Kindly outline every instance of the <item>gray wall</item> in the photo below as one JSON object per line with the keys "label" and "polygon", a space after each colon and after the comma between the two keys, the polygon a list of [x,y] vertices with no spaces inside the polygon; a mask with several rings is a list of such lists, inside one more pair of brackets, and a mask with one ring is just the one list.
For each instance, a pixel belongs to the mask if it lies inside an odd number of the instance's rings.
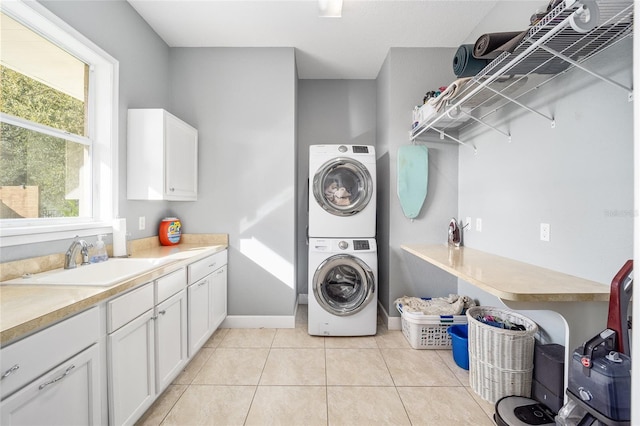
{"label": "gray wall", "polygon": [[197,233],[229,233],[229,246],[228,310],[230,315],[293,315],[296,295],[295,258],[295,201],[296,187],[295,100],[296,74],[293,48],[176,48],[171,50],[171,70],[172,104],[177,114],[199,129],[199,197],[197,202],[173,203],[186,230]]}
{"label": "gray wall", "polygon": [[375,131],[376,121],[376,84],[374,80],[299,80],[298,93],[298,140],[297,215],[298,219],[297,234],[298,249],[297,264],[298,294],[308,294],[308,246],[306,241],[308,218],[309,145],[318,144],[334,144],[339,143],[348,144],[375,145],[376,141]]}
{"label": "gray wall", "polygon": [[[178,215],[184,224],[183,231],[190,233],[229,233],[229,315],[293,315],[296,295],[295,257],[295,224],[296,147],[295,142],[296,76],[294,48],[235,49],[170,49],[126,1],[46,1],[45,6],[117,59],[120,63],[119,150],[119,216],[128,218],[128,228],[134,238],[157,235],[157,225],[163,216]],[[199,200],[190,203],[127,201],[126,196],[126,127],[127,108],[164,108],[199,129]],[[13,259],[64,251],[68,245],[67,241],[8,248]],[[138,216],[146,215],[146,231],[137,231]]]}
{"label": "gray wall", "polygon": [[[465,233],[465,245],[609,285],[616,272],[633,254],[633,144],[632,123],[633,103],[629,102],[625,91],[601,81],[579,70],[575,69],[537,90],[535,94],[522,99],[524,103],[556,118],[556,127],[552,129],[547,121],[533,114],[509,107],[502,115],[511,115],[506,123],[501,117],[491,122],[510,126],[513,141],[509,144],[502,136],[491,131],[478,132],[478,126],[460,138],[474,141],[479,151],[476,156],[471,149],[461,147],[459,157],[459,214],[461,218],[472,217],[473,229]],[[631,40],[627,40],[587,63],[589,67],[630,87],[632,76]],[[540,223],[550,223],[550,242],[540,241]],[[475,231],[475,220],[482,217],[482,232]]]}
{"label": "gray wall", "polygon": [[423,94],[438,87],[447,85],[454,80],[451,63],[455,50],[440,48],[391,48],[377,79],[377,128],[378,180],[379,301],[391,316],[399,316],[393,304],[395,299],[404,295],[440,297],[457,291],[457,282],[453,277],[403,252],[399,245],[407,243],[445,243],[447,238],[447,229],[450,218],[458,212],[458,150],[457,145],[435,139],[422,139],[418,142],[429,147],[428,194],[419,216],[412,221],[404,216],[397,197],[397,151],[400,146],[409,144],[409,133],[413,107],[422,103]]}

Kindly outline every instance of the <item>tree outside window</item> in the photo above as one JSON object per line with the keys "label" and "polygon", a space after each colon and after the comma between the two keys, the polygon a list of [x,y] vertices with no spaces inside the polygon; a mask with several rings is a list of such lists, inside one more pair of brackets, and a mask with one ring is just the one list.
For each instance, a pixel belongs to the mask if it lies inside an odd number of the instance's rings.
{"label": "tree outside window", "polygon": [[91,184],[90,157],[91,141],[87,136],[87,96],[89,66],[2,13],[2,55],[0,61],[0,110],[2,117],[0,127],[0,219],[76,217],[91,217],[90,188]]}

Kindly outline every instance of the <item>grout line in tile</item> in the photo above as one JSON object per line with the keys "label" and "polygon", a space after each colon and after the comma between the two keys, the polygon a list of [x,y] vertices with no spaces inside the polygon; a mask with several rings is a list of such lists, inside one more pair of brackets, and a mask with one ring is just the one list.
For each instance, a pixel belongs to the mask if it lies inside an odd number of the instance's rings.
{"label": "grout line in tile", "polygon": [[405,404],[405,402],[402,398],[399,392],[398,387],[399,386],[394,386],[394,389],[402,405],[408,420],[409,420],[410,424],[412,424],[410,414],[409,416],[409,412]]}
{"label": "grout line in tile", "polygon": [[252,396],[251,401],[247,410],[244,418],[243,425],[246,425],[248,418],[248,416],[254,403],[257,392],[259,385],[256,385]]}
{"label": "grout line in tile", "polygon": [[450,365],[442,356],[440,351],[436,351],[436,354],[453,375],[456,380],[460,385],[464,387],[465,385],[460,380],[457,373]]}
{"label": "grout line in tile", "polygon": [[[184,388],[178,397],[171,406],[166,412],[162,418],[159,423],[159,425],[162,425],[165,421],[168,416],[181,398],[182,398],[187,389],[189,388],[190,384],[186,384],[188,385],[184,385],[183,384]],[[163,392],[160,397],[165,393],[169,391],[169,387],[175,385],[169,385]],[[144,415],[143,413],[143,418],[146,413],[146,411]],[[177,385],[175,386],[180,386],[181,385]]]}

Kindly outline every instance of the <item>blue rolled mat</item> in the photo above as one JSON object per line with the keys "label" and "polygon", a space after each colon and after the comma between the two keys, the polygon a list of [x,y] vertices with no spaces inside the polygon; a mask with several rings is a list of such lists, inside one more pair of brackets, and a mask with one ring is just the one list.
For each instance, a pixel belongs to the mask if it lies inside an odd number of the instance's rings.
{"label": "blue rolled mat", "polygon": [[477,59],[473,57],[474,44],[464,44],[459,47],[453,59],[453,68],[454,74],[458,77],[470,77],[475,75],[483,69],[490,61],[486,59]]}

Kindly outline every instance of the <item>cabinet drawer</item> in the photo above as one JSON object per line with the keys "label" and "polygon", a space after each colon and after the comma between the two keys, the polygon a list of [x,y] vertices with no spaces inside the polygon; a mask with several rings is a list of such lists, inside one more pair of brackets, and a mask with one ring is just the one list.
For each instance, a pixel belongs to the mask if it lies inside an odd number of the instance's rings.
{"label": "cabinet drawer", "polygon": [[186,273],[185,268],[181,268],[181,269],[164,276],[156,280],[156,303],[160,303],[180,291],[186,287]]}
{"label": "cabinet drawer", "polygon": [[209,256],[188,266],[188,276],[189,284],[192,284],[206,276],[222,266],[227,264],[227,250]]}
{"label": "cabinet drawer", "polygon": [[0,424],[7,426],[21,425],[100,425],[102,416],[102,390],[100,384],[100,366],[101,352],[98,344],[94,344],[33,381],[29,384],[0,403]]}
{"label": "cabinet drawer", "polygon": [[94,307],[6,347],[0,350],[0,381],[1,397],[4,398],[62,362],[98,341],[100,334],[100,319],[98,307]]}
{"label": "cabinet drawer", "polygon": [[148,283],[141,287],[123,295],[107,303],[107,332],[111,333],[137,317],[154,306],[154,288],[152,283]]}

